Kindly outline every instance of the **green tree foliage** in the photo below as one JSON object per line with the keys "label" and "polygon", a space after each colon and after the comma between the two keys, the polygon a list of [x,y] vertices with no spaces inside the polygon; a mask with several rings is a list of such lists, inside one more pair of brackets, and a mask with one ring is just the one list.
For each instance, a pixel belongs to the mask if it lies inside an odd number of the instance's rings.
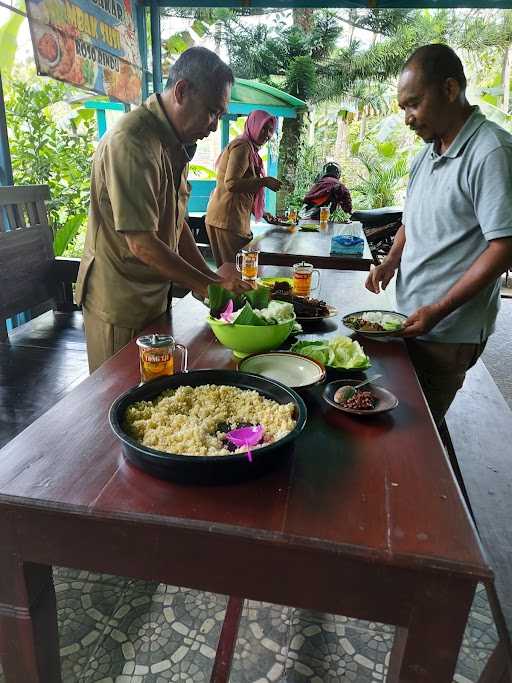
{"label": "green tree foliage", "polygon": [[4,75],[10,73],[14,63],[17,44],[18,33],[24,19],[23,15],[13,12],[4,24],[0,26],[0,69]]}
{"label": "green tree foliage", "polygon": [[86,222],[88,212],[90,167],[94,149],[93,142],[96,130],[93,111],[67,108],[65,120],[59,124],[54,106],[63,102],[69,90],[65,85],[47,79],[38,79],[37,82],[15,80],[5,84],[5,101],[14,179],[15,184],[49,184],[51,199],[48,206],[50,223],[54,236],[54,248],[57,256],[64,253]]}
{"label": "green tree foliage", "polygon": [[405,26],[414,22],[416,11],[411,9],[376,9],[361,9],[356,11],[351,10],[344,20],[356,28],[365,29],[375,34],[387,36],[394,35]]}
{"label": "green tree foliage", "polygon": [[357,203],[358,208],[367,209],[396,205],[404,186],[408,175],[409,165],[408,155],[404,153],[400,154],[385,155],[377,148],[372,151],[359,152],[358,158],[367,172],[360,176],[359,182],[354,188],[354,199]]}
{"label": "green tree foliage", "polygon": [[385,82],[398,75],[404,63],[413,51],[421,45],[445,40],[449,19],[448,14],[442,10],[435,13],[418,12],[413,15],[408,14],[403,24],[397,27],[394,33],[388,35],[382,40],[366,48],[353,41],[346,47],[339,49],[330,60],[319,68],[318,83],[321,92],[329,92],[332,97],[349,94],[354,84],[364,81],[369,85]]}
{"label": "green tree foliage", "polygon": [[295,178],[295,183],[291,191],[285,194],[285,204],[286,208],[293,208],[300,209],[303,204],[303,199],[314,182],[319,171],[318,164],[318,159],[316,147],[301,140],[299,144],[297,158],[297,166]]}
{"label": "green tree foliage", "polygon": [[385,206],[399,205],[403,202],[409,169],[412,158],[416,155],[423,143],[410,131],[404,126],[399,115],[393,114],[383,119],[374,118],[364,139],[362,140],[356,127],[351,133],[351,150],[353,158],[357,161],[357,168],[349,184],[353,194],[353,205],[358,208],[379,208]]}
{"label": "green tree foliage", "polygon": [[190,19],[190,28],[171,35],[163,40],[164,53],[163,58],[163,65],[168,67],[179,54],[195,43],[196,38],[213,37],[217,50],[229,34],[231,25],[237,24],[242,17],[260,15],[275,11],[261,8],[243,8],[185,7],[168,7],[160,9],[163,17],[186,19]]}
{"label": "green tree foliage", "polygon": [[278,17],[271,23],[261,23],[254,26],[234,26],[226,38],[226,45],[232,67],[236,75],[245,78],[255,78],[279,88],[284,87],[291,94],[301,98],[315,98],[317,94],[315,84],[317,70],[322,61],[327,59],[334,48],[341,31],[340,23],[335,13],[319,9],[311,15],[310,30],[306,31],[298,21],[289,26]]}
{"label": "green tree foliage", "polygon": [[[257,79],[280,88],[301,99],[312,100],[318,99],[317,76],[319,65],[330,56],[342,31],[336,13],[324,10],[294,9],[293,14],[293,25],[286,24],[281,15],[277,15],[273,23],[261,23],[255,26],[233,27],[226,37],[226,45],[235,75],[251,79]],[[286,195],[296,184],[296,174],[299,146],[304,127],[303,113],[293,119],[285,119],[279,151],[279,178],[285,182],[285,191],[278,194],[278,209],[283,210]]]}

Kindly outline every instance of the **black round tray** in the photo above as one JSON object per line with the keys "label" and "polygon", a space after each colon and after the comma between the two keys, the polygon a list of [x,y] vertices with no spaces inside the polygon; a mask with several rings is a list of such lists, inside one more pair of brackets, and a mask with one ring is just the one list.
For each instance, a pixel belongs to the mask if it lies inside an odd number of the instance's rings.
{"label": "black round tray", "polygon": [[[295,391],[276,381],[258,375],[230,370],[198,370],[167,377],[163,377],[130,389],[114,401],[109,412],[109,420],[112,430],[121,442],[123,454],[130,462],[151,475],[161,478],[186,483],[214,484],[227,483],[257,476],[274,468],[291,452],[294,441],[303,429],[307,416],[307,410],[303,400]],[[279,403],[294,403],[295,411],[296,425],[292,431],[277,442],[253,450],[251,463],[245,453],[219,456],[209,456],[183,455],[164,452],[142,445],[126,434],[122,427],[124,414],[130,404],[143,400],[151,400],[167,389],[182,386],[196,387],[207,384],[219,384],[258,391],[262,395]]]}

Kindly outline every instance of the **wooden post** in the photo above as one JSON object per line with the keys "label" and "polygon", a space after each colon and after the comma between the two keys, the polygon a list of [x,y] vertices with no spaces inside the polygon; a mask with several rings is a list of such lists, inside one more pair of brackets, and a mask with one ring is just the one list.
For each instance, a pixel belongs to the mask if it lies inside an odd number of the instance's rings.
{"label": "wooden post", "polygon": [[146,7],[136,3],[136,15],[139,49],[141,58],[142,70],[142,99],[145,100],[148,96],[148,59],[147,30]]}
{"label": "wooden post", "polygon": [[151,36],[153,79],[153,92],[157,93],[161,92],[163,88],[162,79],[161,56],[161,43],[160,20],[160,9],[157,3],[153,0],[150,9],[150,20]]}
{"label": "wooden post", "polygon": [[0,75],[0,185],[14,185],[13,176],[8,137],[4,99],[1,72]]}

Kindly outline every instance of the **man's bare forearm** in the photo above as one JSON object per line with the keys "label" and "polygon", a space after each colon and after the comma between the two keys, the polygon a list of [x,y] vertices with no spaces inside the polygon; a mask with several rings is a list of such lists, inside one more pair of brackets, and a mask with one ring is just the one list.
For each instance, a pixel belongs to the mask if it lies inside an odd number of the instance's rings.
{"label": "man's bare forearm", "polygon": [[395,236],[392,246],[388,254],[385,258],[383,262],[397,268],[400,262],[406,240],[405,231],[404,225],[401,225]]}
{"label": "man's bare forearm", "polygon": [[211,277],[190,264],[178,254],[170,250],[168,246],[159,239],[154,232],[139,232],[135,233],[125,233],[126,240],[133,255],[145,264],[158,272],[164,280],[172,281],[196,292],[206,297],[208,285],[216,282],[217,278],[212,272]]}
{"label": "man's bare forearm", "polygon": [[179,255],[195,268],[213,280],[220,280],[219,276],[213,271],[209,267],[198,248],[190,228],[187,223],[184,223],[183,229],[180,238],[178,248]]}

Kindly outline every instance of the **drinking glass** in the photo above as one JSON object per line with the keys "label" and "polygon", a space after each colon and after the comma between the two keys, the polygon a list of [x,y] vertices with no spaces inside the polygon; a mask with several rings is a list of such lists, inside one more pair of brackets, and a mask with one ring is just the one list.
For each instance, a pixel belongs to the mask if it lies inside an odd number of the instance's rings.
{"label": "drinking glass", "polygon": [[[141,383],[144,383],[161,376],[170,376],[178,372],[187,372],[187,366],[188,354],[186,346],[176,343],[173,337],[169,335],[160,335],[152,334],[139,337],[136,342],[139,347],[139,363],[140,367]],[[179,353],[179,362],[176,361],[177,350]]]}
{"label": "drinking glass", "polygon": [[258,263],[259,251],[243,249],[236,254],[236,268],[241,274],[243,280],[254,281],[257,279],[258,271]]}
{"label": "drinking glass", "polygon": [[288,221],[293,225],[297,223],[298,216],[298,212],[296,208],[290,208],[287,213],[288,217]]}
{"label": "drinking glass", "polygon": [[[310,295],[311,291],[318,289],[320,281],[320,274],[318,270],[314,268],[312,264],[304,262],[300,262],[293,265],[293,291],[296,296],[307,297]],[[313,274],[316,274],[317,278],[316,284],[313,287]]]}
{"label": "drinking glass", "polygon": [[329,206],[322,206],[321,208],[320,206],[320,211],[319,220],[322,222],[328,222],[330,217],[330,210]]}

